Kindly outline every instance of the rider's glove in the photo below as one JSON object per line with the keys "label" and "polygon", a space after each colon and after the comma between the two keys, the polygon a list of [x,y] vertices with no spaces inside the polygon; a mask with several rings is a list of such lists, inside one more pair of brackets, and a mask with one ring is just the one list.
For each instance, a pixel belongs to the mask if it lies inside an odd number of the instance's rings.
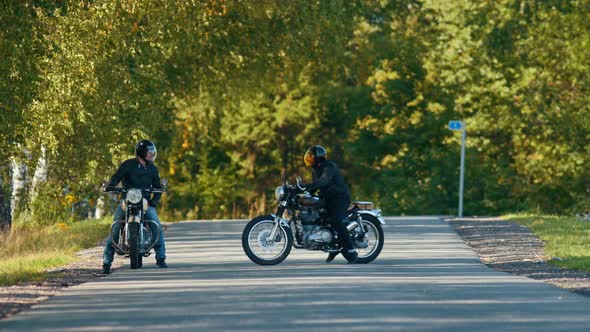
{"label": "rider's glove", "polygon": [[152,199],[153,200],[149,200],[148,202],[150,206],[156,208],[158,203],[158,202]]}

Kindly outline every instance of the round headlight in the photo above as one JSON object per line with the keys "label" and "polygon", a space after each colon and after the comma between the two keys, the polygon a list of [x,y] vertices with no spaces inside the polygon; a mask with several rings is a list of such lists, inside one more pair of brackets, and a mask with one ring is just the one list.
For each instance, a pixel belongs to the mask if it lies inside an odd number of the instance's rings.
{"label": "round headlight", "polygon": [[126,195],[126,200],[133,204],[136,204],[140,202],[142,198],[142,194],[140,190],[136,189],[132,189],[128,191]]}
{"label": "round headlight", "polygon": [[278,203],[279,202],[283,199],[283,198],[285,194],[285,191],[283,186],[280,186],[275,189],[275,197]]}

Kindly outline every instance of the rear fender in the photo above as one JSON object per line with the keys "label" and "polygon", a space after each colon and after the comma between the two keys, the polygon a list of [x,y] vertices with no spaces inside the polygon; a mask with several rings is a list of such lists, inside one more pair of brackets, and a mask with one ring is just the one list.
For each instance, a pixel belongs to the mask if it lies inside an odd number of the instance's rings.
{"label": "rear fender", "polygon": [[375,209],[373,210],[359,210],[358,213],[362,215],[363,214],[368,214],[373,216],[377,218],[382,225],[385,225],[385,222],[382,216],[381,215],[381,210],[379,209]]}

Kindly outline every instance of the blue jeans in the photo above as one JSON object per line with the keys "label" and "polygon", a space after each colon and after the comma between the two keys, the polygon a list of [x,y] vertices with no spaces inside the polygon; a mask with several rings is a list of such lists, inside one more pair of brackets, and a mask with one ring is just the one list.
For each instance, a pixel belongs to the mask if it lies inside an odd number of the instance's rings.
{"label": "blue jeans", "polygon": [[[154,246],[155,256],[156,260],[166,258],[165,249],[165,243],[164,239],[161,225],[155,208],[150,206],[145,214],[145,219],[154,221],[160,226],[159,229],[160,232],[158,242]],[[113,240],[111,236],[109,236],[104,249],[103,258],[103,264],[107,265],[111,265],[114,259],[115,250],[112,244]],[[125,212],[119,204],[114,214],[114,221],[125,220]],[[121,224],[119,223],[113,226],[113,235],[116,237],[115,240],[118,241],[118,237],[121,226]]]}

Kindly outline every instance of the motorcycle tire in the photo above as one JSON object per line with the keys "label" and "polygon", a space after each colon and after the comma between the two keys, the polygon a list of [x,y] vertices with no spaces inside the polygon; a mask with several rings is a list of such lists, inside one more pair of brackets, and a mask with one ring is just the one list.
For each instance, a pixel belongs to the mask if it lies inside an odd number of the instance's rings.
{"label": "motorcycle tire", "polygon": [[131,269],[138,269],[139,267],[140,248],[139,247],[139,223],[133,222],[128,224],[129,238],[128,242],[129,244],[129,249],[130,265]]}
{"label": "motorcycle tire", "polygon": [[[290,252],[292,247],[293,239],[292,233],[289,227],[281,225],[278,234],[283,239],[280,241],[286,241],[282,250],[276,257],[268,258],[261,257],[255,253],[257,252],[251,248],[250,242],[251,238],[250,238],[252,230],[266,223],[274,224],[274,217],[270,215],[262,215],[264,216],[259,216],[251,220],[246,226],[243,231],[242,238],[242,246],[245,253],[252,262],[261,265],[275,265],[280,263],[286,259]],[[269,232],[268,228],[263,231]]]}
{"label": "motorcycle tire", "polygon": [[370,214],[361,214],[362,222],[365,231],[368,231],[369,227],[376,231],[378,235],[377,244],[374,250],[365,255],[360,252],[358,257],[356,260],[356,264],[366,264],[371,262],[377,258],[382,250],[384,243],[384,234],[382,226],[379,220],[374,216]]}

